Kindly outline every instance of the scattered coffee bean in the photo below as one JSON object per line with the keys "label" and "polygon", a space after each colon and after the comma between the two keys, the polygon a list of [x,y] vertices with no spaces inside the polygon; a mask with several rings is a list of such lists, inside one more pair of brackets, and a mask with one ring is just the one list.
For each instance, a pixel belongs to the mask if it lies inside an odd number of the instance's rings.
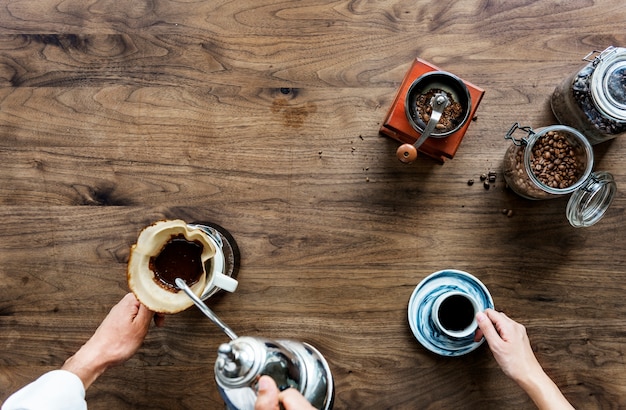
{"label": "scattered coffee bean", "polygon": [[508,217],[512,217],[513,215],[513,210],[504,208],[501,211],[502,214]]}
{"label": "scattered coffee bean", "polygon": [[485,181],[487,179],[487,175],[485,174],[481,174],[480,179],[481,181]]}
{"label": "scattered coffee bean", "polygon": [[474,184],[474,180],[473,179],[469,179],[467,182],[468,187],[469,186],[472,186]]}
{"label": "scattered coffee bean", "polygon": [[483,185],[486,190],[488,190],[490,187],[490,185],[488,181],[484,181]]}

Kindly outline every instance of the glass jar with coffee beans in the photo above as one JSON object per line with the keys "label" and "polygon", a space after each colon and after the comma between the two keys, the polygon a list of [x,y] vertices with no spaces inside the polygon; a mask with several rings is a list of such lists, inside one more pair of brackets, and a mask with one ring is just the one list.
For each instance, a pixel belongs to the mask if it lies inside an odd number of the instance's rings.
{"label": "glass jar with coffee beans", "polygon": [[[504,137],[514,142],[506,151],[503,165],[504,177],[509,188],[522,197],[533,200],[544,200],[572,194],[567,206],[566,215],[571,225],[577,227],[594,225],[604,215],[616,193],[616,185],[611,174],[604,172],[592,172],[594,161],[591,143],[578,131],[565,125],[554,125],[535,131],[529,127],[522,127],[516,122]],[[515,131],[526,133],[524,137],[518,138],[514,137]]]}
{"label": "glass jar with coffee beans", "polygon": [[626,48],[614,47],[610,46],[602,52],[593,51],[582,59],[588,62],[582,69],[565,79],[554,91],[551,97],[551,104],[552,110],[559,123],[570,126],[579,130],[588,138],[591,144],[597,144],[625,134],[626,130]]}

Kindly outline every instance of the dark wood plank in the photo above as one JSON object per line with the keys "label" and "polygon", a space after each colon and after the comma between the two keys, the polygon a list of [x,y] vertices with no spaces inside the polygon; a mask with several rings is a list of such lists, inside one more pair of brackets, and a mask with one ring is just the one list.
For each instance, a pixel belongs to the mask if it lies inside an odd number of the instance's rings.
{"label": "dark wood plank", "polygon": [[[522,199],[504,187],[501,162],[509,143],[502,137],[516,120],[538,128],[556,122],[549,109],[549,94],[563,78],[583,65],[581,58],[591,50],[626,44],[622,28],[626,10],[618,0],[557,2],[409,1],[351,2],[191,2],[156,1],[112,5],[106,2],[0,1],[0,308],[0,400],[44,372],[56,368],[89,337],[113,304],[127,291],[125,273],[129,250],[142,227],[163,218],[218,222],[233,234],[241,249],[240,288],[233,294],[221,294],[210,300],[212,308],[239,334],[308,341],[320,349],[329,361],[336,380],[336,408],[534,408],[523,392],[502,374],[486,346],[462,358],[448,359],[429,354],[412,336],[406,318],[407,302],[416,284],[431,272],[450,267],[472,272],[488,286],[497,307],[525,324],[539,360],[577,408],[626,408],[624,353],[624,220],[625,140],[618,139],[594,147],[597,169],[613,173],[620,190],[604,220],[585,230],[570,227],[564,215],[567,198],[535,202]],[[218,345],[227,339],[199,311],[192,309],[167,318],[165,327],[151,330],[141,351],[123,366],[109,371],[88,390],[89,409],[222,408],[212,374]],[[415,57],[421,57],[486,89],[486,94],[455,158],[441,165],[425,158],[406,166],[395,159],[396,142],[377,133],[405,73]],[[492,169],[499,178],[489,190],[466,182]]]}

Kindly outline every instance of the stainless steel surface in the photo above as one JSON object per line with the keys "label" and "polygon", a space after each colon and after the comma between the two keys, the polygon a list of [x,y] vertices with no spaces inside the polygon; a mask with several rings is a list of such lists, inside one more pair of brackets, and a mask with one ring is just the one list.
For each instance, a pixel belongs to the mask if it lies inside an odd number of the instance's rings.
{"label": "stainless steel surface", "polygon": [[332,408],[334,396],[334,387],[333,378],[327,363],[319,351],[308,344],[290,340],[274,340],[252,337],[241,337],[228,343],[222,344],[218,350],[218,357],[215,364],[215,376],[218,387],[227,407],[234,410],[253,408],[256,397],[256,382],[261,375],[267,375],[273,378],[280,389],[295,388],[315,407],[319,409],[328,409]]}

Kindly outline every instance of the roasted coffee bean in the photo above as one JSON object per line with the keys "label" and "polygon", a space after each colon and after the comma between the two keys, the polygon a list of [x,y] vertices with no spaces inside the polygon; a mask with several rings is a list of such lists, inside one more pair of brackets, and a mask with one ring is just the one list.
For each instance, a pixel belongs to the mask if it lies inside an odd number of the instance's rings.
{"label": "roasted coffee bean", "polygon": [[[596,65],[590,63],[573,76],[567,78],[561,85],[557,86],[551,97],[551,105],[556,116],[560,123],[579,129],[593,145],[615,137],[626,132],[626,123],[618,121],[600,110],[594,100],[591,89],[592,80]],[[626,84],[626,72],[622,72],[621,84]]]}
{"label": "roasted coffee bean", "polygon": [[550,131],[538,139],[535,143],[532,149],[531,162],[531,167],[535,176],[545,185],[557,189],[564,189],[576,183],[581,177],[584,170],[584,164],[580,164],[575,155],[569,155],[576,151],[568,139],[566,134],[558,131]]}
{"label": "roasted coffee bean", "polygon": [[[570,140],[569,133],[562,131],[550,131],[537,139],[531,148],[529,171],[546,187],[554,189],[565,189],[578,182],[585,172],[586,162],[586,155],[583,148],[574,145]],[[525,146],[512,145],[505,154],[504,169],[504,174],[507,185],[522,196],[534,199],[545,199],[554,196],[529,178],[524,162]]]}
{"label": "roasted coffee bean", "polygon": [[432,112],[432,108],[431,101],[433,96],[438,93],[445,93],[450,103],[444,108],[436,128],[437,132],[442,133],[451,131],[460,126],[464,118],[464,110],[460,103],[455,101],[451,93],[437,88],[432,88],[425,93],[417,97],[415,103],[419,114],[422,121],[426,124],[429,122]]}

